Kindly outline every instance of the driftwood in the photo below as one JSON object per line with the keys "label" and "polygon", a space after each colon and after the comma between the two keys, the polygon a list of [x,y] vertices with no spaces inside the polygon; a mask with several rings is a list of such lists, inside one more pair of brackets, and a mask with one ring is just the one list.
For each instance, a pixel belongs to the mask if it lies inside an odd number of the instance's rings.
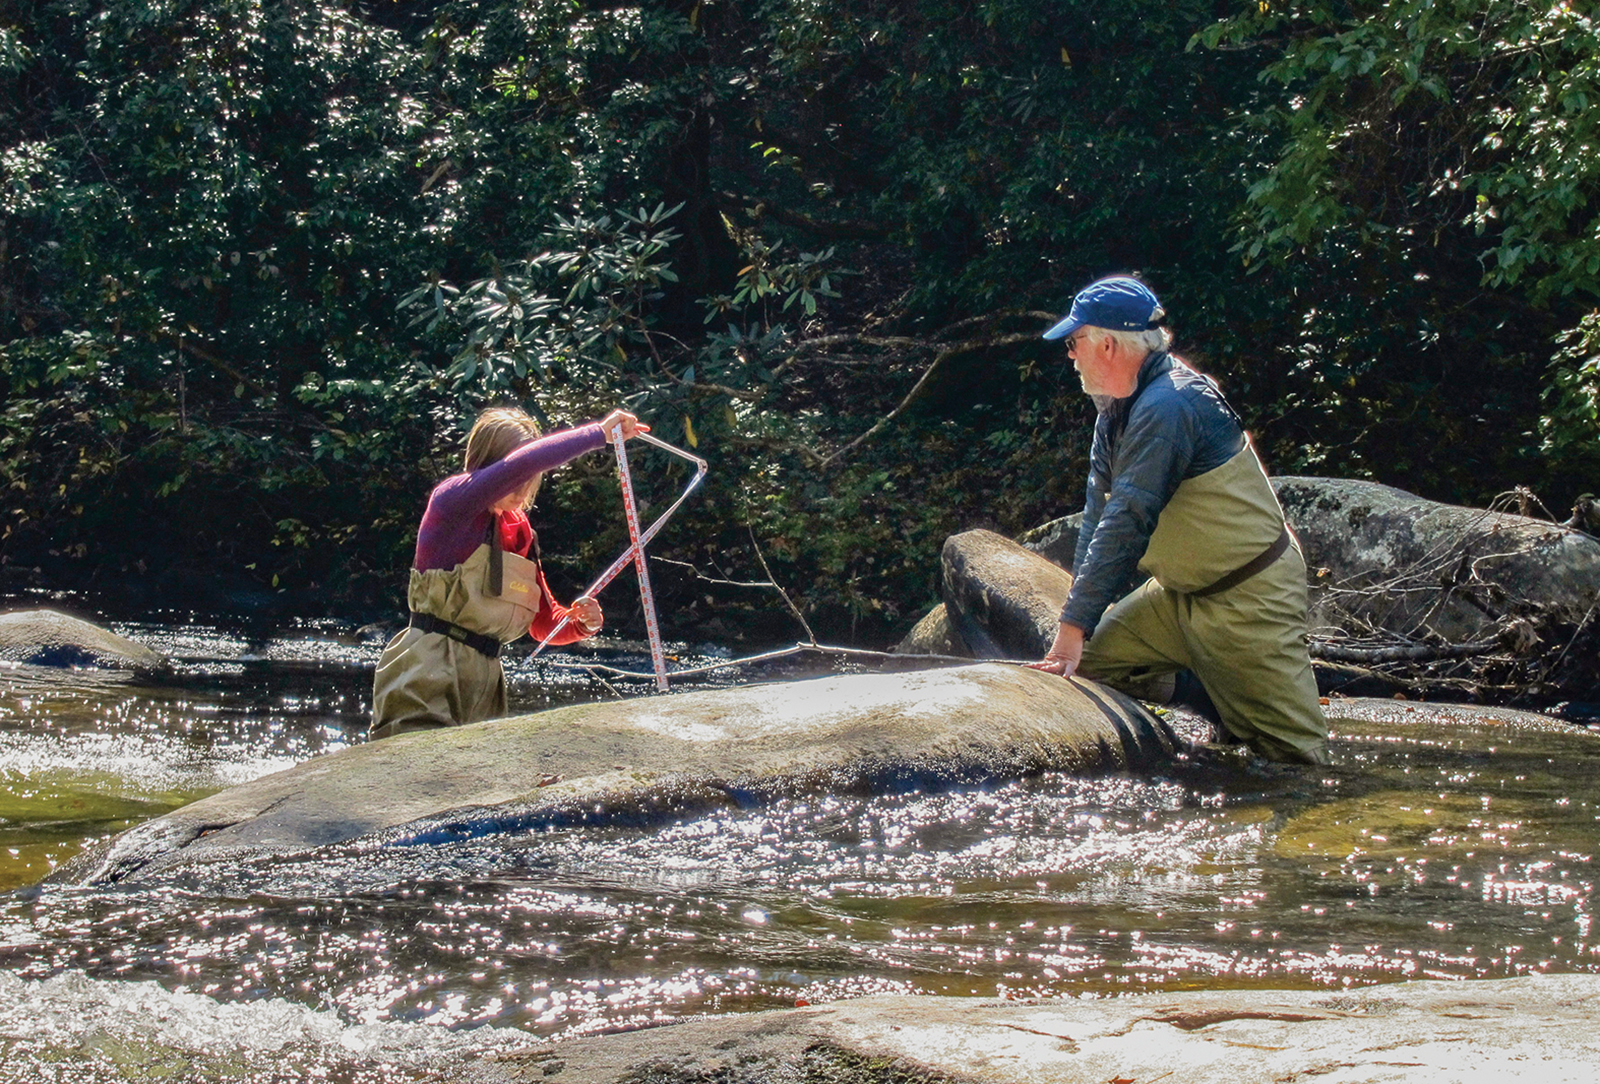
{"label": "driftwood", "polygon": [[1567,524],[1520,514],[1543,510],[1526,490],[1505,494],[1488,510],[1437,504],[1373,482],[1285,477],[1273,483],[1306,553],[1312,595],[1310,641],[1313,658],[1368,668],[1398,689],[1417,695],[1549,707],[1560,702],[1600,702],[1600,541],[1570,524],[1588,522],[1581,506]]}
{"label": "driftwood", "polygon": [[[1435,644],[1419,643],[1388,646],[1365,646],[1336,642],[1323,638],[1312,638],[1310,651],[1316,658],[1369,665],[1376,664],[1406,662],[1431,662],[1491,654],[1504,645],[1504,636],[1462,643],[1447,643]],[[1516,628],[1528,629],[1526,623],[1517,623]]]}

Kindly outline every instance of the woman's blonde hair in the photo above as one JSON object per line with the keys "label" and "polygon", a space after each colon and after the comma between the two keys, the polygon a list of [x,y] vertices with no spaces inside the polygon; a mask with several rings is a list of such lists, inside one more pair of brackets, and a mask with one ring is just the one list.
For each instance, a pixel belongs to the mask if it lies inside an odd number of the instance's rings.
{"label": "woman's blonde hair", "polygon": [[[491,407],[481,411],[468,436],[464,456],[464,467],[471,471],[503,459],[518,447],[539,436],[541,432],[535,420],[518,407]],[[531,504],[543,476],[534,476],[525,505]]]}

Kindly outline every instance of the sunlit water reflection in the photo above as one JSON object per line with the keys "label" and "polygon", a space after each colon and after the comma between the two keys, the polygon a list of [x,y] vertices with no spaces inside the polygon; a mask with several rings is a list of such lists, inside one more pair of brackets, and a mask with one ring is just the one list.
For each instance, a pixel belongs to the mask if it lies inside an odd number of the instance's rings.
{"label": "sunlit water reflection", "polygon": [[[223,886],[179,877],[122,888],[25,890],[0,899],[0,959],[15,978],[143,979],[220,1002],[292,1005],[359,1027],[414,1022],[563,1034],[635,1025],[684,1014],[756,1009],[879,991],[1028,996],[1227,986],[1336,986],[1417,977],[1484,977],[1600,968],[1591,926],[1600,782],[1600,738],[1578,730],[1502,735],[1493,725],[1449,723],[1378,727],[1343,718],[1336,768],[1308,772],[1186,767],[1162,777],[1087,780],[1054,774],[972,790],[859,797],[818,795],[650,826],[545,830],[433,848],[339,849],[244,867]],[[210,630],[120,629],[190,662],[160,688],[15,670],[0,674],[0,766],[9,787],[0,822],[0,872],[11,887],[29,884],[84,844],[202,795],[361,739],[373,646],[339,642],[309,629],[303,642],[257,645]],[[521,709],[614,694],[586,676],[514,664],[512,688]]]}

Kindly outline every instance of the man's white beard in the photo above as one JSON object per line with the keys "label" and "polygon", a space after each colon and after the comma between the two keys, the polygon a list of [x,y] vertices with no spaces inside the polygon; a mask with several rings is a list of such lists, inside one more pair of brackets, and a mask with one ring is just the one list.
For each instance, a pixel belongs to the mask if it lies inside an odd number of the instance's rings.
{"label": "man's white beard", "polygon": [[1091,383],[1091,379],[1082,369],[1076,369],[1084,393],[1093,399],[1098,403],[1101,398],[1112,399],[1117,398],[1101,386]]}

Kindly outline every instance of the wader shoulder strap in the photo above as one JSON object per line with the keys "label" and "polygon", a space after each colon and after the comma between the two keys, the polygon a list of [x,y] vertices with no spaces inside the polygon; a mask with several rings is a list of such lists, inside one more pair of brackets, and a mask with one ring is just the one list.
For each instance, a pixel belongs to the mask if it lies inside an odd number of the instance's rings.
{"label": "wader shoulder strap", "polygon": [[501,596],[503,585],[503,554],[501,544],[498,513],[492,511],[485,541],[490,547],[488,570],[488,593],[495,597]]}
{"label": "wader shoulder strap", "polygon": [[[503,552],[499,527],[499,517],[497,513],[491,513],[491,519],[486,535],[485,542],[490,548],[488,568],[488,590],[493,597],[501,597],[503,589],[504,567]],[[540,552],[537,532],[530,529],[532,538],[527,557],[538,564],[540,560]]]}

